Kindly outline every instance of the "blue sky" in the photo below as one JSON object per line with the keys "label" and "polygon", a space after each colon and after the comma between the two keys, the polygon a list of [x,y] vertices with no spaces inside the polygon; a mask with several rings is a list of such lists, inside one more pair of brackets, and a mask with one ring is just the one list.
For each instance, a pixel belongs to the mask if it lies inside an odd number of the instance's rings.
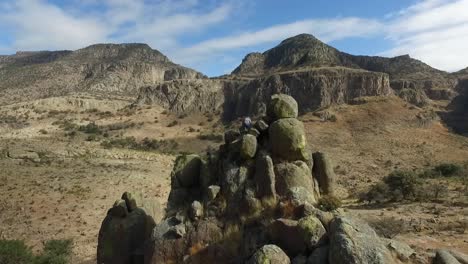
{"label": "blue sky", "polygon": [[442,70],[455,71],[468,66],[468,11],[468,0],[397,0],[387,1],[365,0],[293,0],[287,1],[271,0],[60,0],[1,0],[0,5],[0,54],[11,54],[19,50],[39,50],[78,49],[94,43],[104,43],[143,42],[162,52],[175,62],[198,70],[210,76],[225,74],[233,70],[248,52],[264,51],[275,46],[283,39],[302,33],[312,34],[342,51],[354,54],[388,56],[408,54]]}

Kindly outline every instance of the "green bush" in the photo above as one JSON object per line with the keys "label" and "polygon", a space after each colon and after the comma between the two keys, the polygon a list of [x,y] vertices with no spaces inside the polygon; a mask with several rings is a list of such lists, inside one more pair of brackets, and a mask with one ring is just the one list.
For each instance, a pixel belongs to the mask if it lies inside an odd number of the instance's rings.
{"label": "green bush", "polygon": [[376,184],[375,184],[366,192],[361,194],[359,200],[362,202],[366,201],[370,203],[371,202],[381,203],[385,202],[388,198],[390,192],[388,187],[385,183],[381,182]]}
{"label": "green bush", "polygon": [[39,255],[35,256],[30,248],[25,245],[24,241],[16,240],[0,240],[0,264],[63,264],[67,264],[72,251],[72,240],[50,240],[45,243],[44,251]]}
{"label": "green bush", "polygon": [[318,205],[319,209],[323,210],[324,211],[332,211],[337,209],[342,206],[342,203],[340,199],[334,196],[330,195],[324,195],[319,199],[319,203]]}
{"label": "green bush", "polygon": [[403,199],[416,198],[417,189],[422,185],[418,177],[415,172],[409,171],[402,171],[398,170],[394,171],[384,178],[384,183],[387,184],[388,188],[391,190],[392,200],[400,200],[401,195]]}
{"label": "green bush", "polygon": [[439,165],[434,168],[434,171],[445,177],[454,176],[459,174],[463,171],[463,167],[459,165],[451,163],[444,163]]}
{"label": "green bush", "polygon": [[78,130],[87,134],[102,134],[102,131],[99,126],[94,123],[90,123],[84,126],[80,126]]}
{"label": "green bush", "polygon": [[32,263],[33,259],[33,255],[31,249],[25,245],[23,241],[17,240],[0,240],[0,263],[3,264],[15,263],[16,264],[28,264]]}

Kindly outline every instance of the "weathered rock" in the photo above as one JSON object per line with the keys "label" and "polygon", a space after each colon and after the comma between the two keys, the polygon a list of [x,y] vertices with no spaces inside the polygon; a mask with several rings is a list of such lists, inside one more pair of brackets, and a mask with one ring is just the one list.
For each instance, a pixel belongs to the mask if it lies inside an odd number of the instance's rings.
{"label": "weathered rock", "polygon": [[198,201],[193,201],[191,205],[189,215],[192,221],[195,221],[199,219],[203,216],[203,205]]}
{"label": "weathered rock", "polygon": [[282,249],[275,245],[265,245],[255,252],[255,254],[251,257],[247,263],[250,264],[267,264],[265,263],[274,264],[289,264],[290,260],[288,256],[286,255]]}
{"label": "weathered rock", "polygon": [[306,216],[308,217],[301,218],[298,222],[298,227],[304,239],[304,241],[308,249],[311,250],[323,245],[326,241],[327,238],[326,231],[322,224],[320,220],[314,216]]}
{"label": "weathered rock", "polygon": [[200,175],[201,160],[198,155],[190,154],[192,155],[181,155],[176,158],[173,170],[171,174],[171,184],[173,188],[186,187],[191,187],[198,184]]}
{"label": "weathered rock", "polygon": [[307,264],[328,264],[329,251],[329,247],[328,246],[324,246],[322,247],[316,248],[308,258],[307,260]]}
{"label": "weathered rock", "polygon": [[310,216],[310,215],[314,216],[319,219],[327,231],[329,230],[330,223],[332,222],[335,216],[331,212],[327,212],[320,210],[316,208],[311,205],[305,204],[303,207],[303,216]]}
{"label": "weathered rock", "polygon": [[109,213],[113,216],[122,218],[127,216],[128,214],[128,209],[126,203],[123,199],[116,200],[113,206],[110,210]]}
{"label": "weathered rock", "polygon": [[387,264],[393,264],[395,261],[390,252],[383,243],[372,228],[365,223],[354,219],[342,217],[336,217],[331,223],[329,235],[330,239],[330,244],[329,263],[342,263],[359,264],[364,263]]}
{"label": "weathered rock", "polygon": [[214,200],[217,196],[220,191],[221,187],[216,185],[213,185],[209,186],[207,192],[209,201],[210,200]]}
{"label": "weathered rock", "polygon": [[296,100],[290,96],[285,94],[276,94],[271,97],[270,102],[268,106],[268,116],[273,120],[277,120],[283,118],[297,118],[298,114],[298,106]]}
{"label": "weathered rock", "polygon": [[126,192],[122,195],[122,199],[125,201],[128,211],[130,212],[136,209],[137,207],[137,203],[135,198],[133,198],[132,194],[128,192]]}
{"label": "weathered rock", "polygon": [[430,100],[422,89],[403,89],[398,92],[398,96],[409,103],[416,105],[416,106],[423,107],[429,104]]}
{"label": "weathered rock", "polygon": [[434,259],[433,264],[460,264],[460,263],[449,251],[445,250],[437,250],[436,253],[436,255]]}
{"label": "weathered rock", "polygon": [[253,137],[257,137],[261,134],[260,133],[256,128],[251,128],[250,130],[249,128],[248,134],[255,136]]}
{"label": "weathered rock", "polygon": [[313,174],[314,178],[316,178],[318,183],[320,187],[321,192],[326,195],[334,195],[336,187],[336,177],[334,171],[333,163],[327,154],[320,152],[316,152],[312,154],[313,160]]}
{"label": "weathered rock", "polygon": [[408,245],[404,243],[394,240],[386,239],[382,239],[388,248],[402,261],[408,261],[414,254],[415,256],[415,251]]}
{"label": "weathered rock", "polygon": [[247,134],[243,136],[241,142],[240,154],[242,158],[246,159],[250,159],[254,157],[256,153],[257,149],[257,140],[255,136],[248,134]]}
{"label": "weathered rock", "polygon": [[316,198],[310,190],[309,190],[304,187],[292,187],[290,188],[289,188],[287,193],[286,196],[293,206],[298,207],[300,207],[306,205],[312,205],[317,203],[317,199]]}
{"label": "weathered rock", "polygon": [[307,262],[307,257],[303,255],[298,255],[300,256],[296,256],[291,262],[291,264],[306,264]]}
{"label": "weathered rock", "polygon": [[313,185],[311,173],[306,163],[301,161],[297,161],[292,163],[288,162],[280,163],[275,165],[274,167],[276,178],[276,191],[281,195],[287,195],[291,191],[293,187],[300,187],[305,189],[305,191],[310,192],[310,195],[313,196]]}
{"label": "weathered rock", "polygon": [[272,123],[269,129],[269,133],[270,137],[269,139],[271,148],[274,155],[282,159],[291,161],[298,160],[303,160],[305,161],[309,159],[309,154],[308,154],[304,127],[302,123],[296,119],[290,118],[281,119]]}
{"label": "weathered rock", "polygon": [[289,219],[277,219],[268,227],[268,232],[273,242],[280,247],[290,256],[295,256],[306,251],[306,244],[302,233],[300,228],[298,228],[298,221],[293,220]]}
{"label": "weathered rock", "polygon": [[257,195],[262,198],[267,198],[276,199],[275,178],[274,167],[273,162],[270,156],[266,155],[260,155],[257,157],[255,175],[255,180],[257,187]]}
{"label": "weathered rock", "polygon": [[231,143],[240,137],[240,132],[237,130],[227,130],[224,135],[224,139],[226,144],[230,144]]}
{"label": "weathered rock", "polygon": [[468,255],[452,250],[450,250],[451,255],[455,257],[461,264],[468,264]]}
{"label": "weathered rock", "polygon": [[176,239],[184,237],[186,233],[186,226],[183,224],[177,224],[177,225],[170,227],[168,231],[165,233],[166,237]]}
{"label": "weathered rock", "polygon": [[[135,261],[143,259],[143,248],[146,242],[148,242],[151,236],[152,230],[155,224],[152,218],[147,215],[142,209],[138,208],[129,213],[125,218],[115,217],[111,214],[107,215],[102,224],[99,232],[97,254],[97,263],[110,264],[131,264]],[[121,199],[120,204],[125,205],[125,202]]]}
{"label": "weathered rock", "polygon": [[258,131],[262,133],[263,132],[267,131],[269,127],[267,123],[265,121],[261,120],[257,121],[254,125],[254,126]]}

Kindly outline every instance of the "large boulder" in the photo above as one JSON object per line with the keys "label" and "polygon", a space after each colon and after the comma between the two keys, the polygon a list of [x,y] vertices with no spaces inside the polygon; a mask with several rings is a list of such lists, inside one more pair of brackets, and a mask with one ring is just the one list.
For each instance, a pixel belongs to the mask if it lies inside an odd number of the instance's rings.
{"label": "large boulder", "polygon": [[199,184],[200,170],[202,162],[198,155],[190,154],[192,155],[180,155],[176,158],[171,176],[171,184],[173,188],[181,188],[179,187],[187,188]]}
{"label": "large boulder", "polygon": [[[312,175],[310,170],[306,163],[301,161],[296,161],[294,162],[286,162],[280,163],[275,165],[276,185],[276,190],[280,195],[285,196],[292,196],[303,197],[307,196],[310,197],[310,203],[314,204],[316,201],[313,190],[314,188],[314,184],[312,180]],[[297,191],[301,191],[301,194],[295,195]]]}
{"label": "large boulder", "polygon": [[329,263],[339,263],[360,264],[364,263],[383,264],[389,264],[398,263],[392,256],[391,252],[387,248],[371,227],[365,223],[356,219],[344,217],[337,217],[331,222],[329,234],[330,244]]}
{"label": "large boulder", "polygon": [[320,220],[313,215],[301,218],[298,222],[298,227],[304,239],[306,245],[309,250],[312,250],[316,248],[325,244],[327,238],[326,231]]}
{"label": "large boulder", "polygon": [[286,255],[282,249],[275,245],[265,245],[256,251],[253,256],[249,259],[248,264],[289,264],[290,260],[288,256]]}
{"label": "large boulder", "polygon": [[255,156],[257,149],[257,139],[254,135],[248,134],[244,135],[241,140],[240,151],[240,156],[244,159],[251,159]]}
{"label": "large boulder", "polygon": [[329,195],[334,195],[336,187],[336,177],[334,171],[333,164],[331,160],[327,154],[320,152],[316,152],[312,154],[313,160],[313,176],[316,178],[321,190],[322,194]]}
{"label": "large boulder", "polygon": [[[151,239],[152,230],[155,226],[155,222],[151,216],[147,215],[143,209],[135,207],[129,213],[124,200],[119,200],[109,212],[103,222],[99,231],[97,253],[97,263],[102,264],[123,264],[140,263],[144,257],[144,246]],[[119,212],[117,217],[116,212]]]}
{"label": "large boulder", "polygon": [[296,119],[292,118],[287,118],[285,119],[281,119],[272,123],[269,129],[269,140],[271,149],[274,156],[286,160],[290,161],[301,160],[306,161],[310,159],[310,156],[307,150],[307,145],[304,127],[303,123]]}
{"label": "large boulder", "polygon": [[433,262],[435,264],[460,264],[460,263],[449,251],[445,250],[437,250],[436,255]]}
{"label": "large boulder", "polygon": [[283,118],[297,118],[298,114],[298,105],[295,99],[288,95],[282,94],[272,95],[268,108],[268,115],[271,120],[277,120]]}
{"label": "large boulder", "polygon": [[263,198],[269,198],[274,200],[276,199],[275,178],[274,167],[272,159],[269,155],[259,155],[256,161],[255,180],[257,188],[257,193],[258,197]]}

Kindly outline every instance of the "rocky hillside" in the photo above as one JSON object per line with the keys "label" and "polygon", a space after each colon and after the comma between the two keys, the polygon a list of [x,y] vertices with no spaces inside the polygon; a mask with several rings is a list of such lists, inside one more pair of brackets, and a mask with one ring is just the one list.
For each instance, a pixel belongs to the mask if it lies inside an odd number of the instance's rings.
{"label": "rocky hillside", "polygon": [[[450,89],[454,87],[457,80],[447,73],[433,68],[426,64],[407,55],[392,58],[365,56],[355,56],[340,51],[322,42],[313,36],[306,34],[302,34],[285,40],[275,47],[263,53],[253,53],[246,56],[240,66],[233,71],[233,75],[247,76],[251,77],[308,67],[334,67],[338,66],[352,68],[357,68],[375,72],[383,72],[389,74],[392,88],[398,90],[406,88],[431,90]],[[434,92],[434,97],[438,96]]]}
{"label": "rocky hillside", "polygon": [[184,79],[205,78],[202,74],[191,69],[173,63],[159,51],[151,49],[147,44],[97,44],[75,51],[66,51],[20,52],[14,55],[0,57],[0,104],[23,101],[54,96],[59,96],[79,92],[130,95],[135,96],[140,87],[155,84],[174,79]]}

